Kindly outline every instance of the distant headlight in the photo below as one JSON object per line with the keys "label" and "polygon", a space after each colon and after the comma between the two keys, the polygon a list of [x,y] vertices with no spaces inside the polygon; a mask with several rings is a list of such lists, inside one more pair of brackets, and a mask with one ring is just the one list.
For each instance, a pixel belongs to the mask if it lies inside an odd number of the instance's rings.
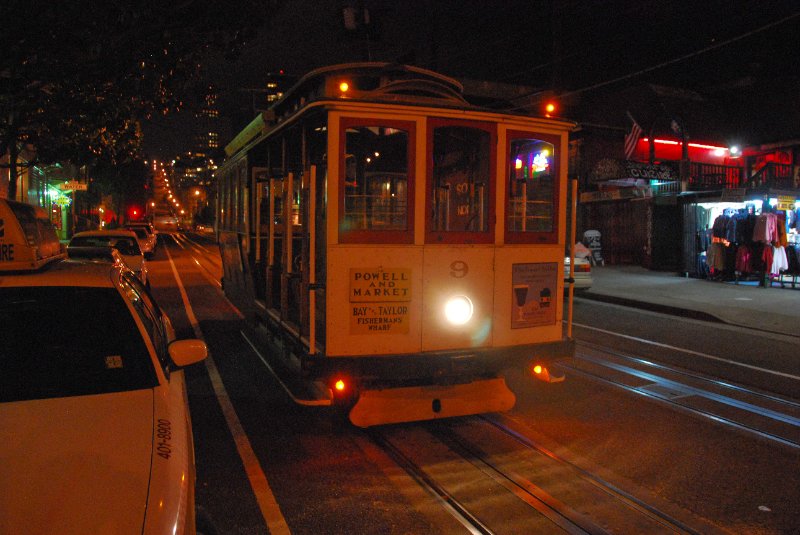
{"label": "distant headlight", "polygon": [[454,325],[462,325],[468,322],[471,318],[473,314],[473,305],[471,301],[468,297],[462,295],[452,297],[446,302],[444,310],[445,316],[450,323]]}

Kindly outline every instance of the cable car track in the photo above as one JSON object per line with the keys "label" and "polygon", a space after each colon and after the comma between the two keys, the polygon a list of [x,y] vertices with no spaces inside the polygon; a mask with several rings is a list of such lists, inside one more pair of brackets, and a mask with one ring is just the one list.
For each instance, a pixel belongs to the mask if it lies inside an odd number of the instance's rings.
{"label": "cable car track", "polygon": [[472,533],[489,535],[494,533],[467,510],[465,506],[446,491],[443,486],[430,477],[423,468],[391,443],[388,439],[375,429],[371,429],[368,433],[372,441],[385,452],[428,493],[436,498],[449,513]]}
{"label": "cable car track", "polygon": [[[735,361],[686,348],[678,347],[668,344],[652,340],[594,327],[577,323],[574,323],[575,326],[593,331],[598,332],[649,346],[678,352],[699,357],[709,361],[720,362],[732,366],[769,375],[775,377],[793,380],[800,380],[800,376],[789,373],[764,368],[741,362]],[[581,339],[581,343],[588,345],[592,344]],[[606,346],[597,346],[600,347],[608,347]]]}
{"label": "cable car track", "polygon": [[[550,528],[578,534],[597,534],[615,532],[698,533],[687,525],[593,474],[572,464],[542,447],[505,424],[500,416],[463,418],[450,422],[437,422],[414,428],[379,428],[368,431],[371,439],[453,516],[472,533],[496,533],[519,530],[520,524],[529,530],[529,523],[549,522]],[[508,526],[504,521],[500,526],[486,519],[494,514],[483,509],[501,503],[498,488],[506,490],[505,499],[516,498],[516,503],[525,508],[530,517],[509,513]],[[451,461],[425,462],[425,452],[443,447],[456,459],[471,464],[471,470],[441,473],[441,466]],[[465,487],[474,486],[479,474],[481,479],[480,494],[486,499],[476,499],[475,495],[463,494]],[[492,447],[486,447],[488,435],[494,435],[487,444],[503,442],[510,450],[492,452]],[[565,488],[570,488],[569,497],[563,500],[554,494]],[[554,480],[548,480],[548,474],[562,474]],[[422,432],[426,443],[419,443]],[[594,517],[599,508],[606,509]]]}
{"label": "cable car track", "polygon": [[582,478],[628,507],[644,515],[654,519],[658,523],[671,528],[679,532],[693,533],[697,532],[677,519],[628,493],[604,479],[578,466],[539,444],[515,430],[509,424],[504,423],[505,417],[499,414],[493,415],[482,415],[477,417],[487,422],[525,447],[539,453],[560,464],[568,467],[573,470]]}
{"label": "cable car track", "polygon": [[[680,410],[794,449],[800,449],[800,403],[779,396],[733,384],[679,368],[657,363],[595,344],[579,342],[574,361],[559,361],[559,368],[608,385],[667,404]],[[711,404],[711,408],[696,405]],[[590,355],[586,349],[596,352]]]}
{"label": "cable car track", "polygon": [[800,402],[792,400],[773,394],[745,387],[718,379],[712,378],[697,372],[692,372],[685,369],[654,362],[650,360],[623,353],[608,347],[593,343],[584,341],[579,341],[577,346],[584,346],[607,353],[628,361],[691,379],[700,381],[723,388],[749,395],[786,406],[800,411]]}

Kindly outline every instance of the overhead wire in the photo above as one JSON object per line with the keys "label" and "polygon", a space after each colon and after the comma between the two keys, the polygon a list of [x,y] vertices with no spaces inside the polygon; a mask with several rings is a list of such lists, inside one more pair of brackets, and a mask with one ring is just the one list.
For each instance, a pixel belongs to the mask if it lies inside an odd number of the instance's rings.
{"label": "overhead wire", "polygon": [[[588,49],[596,53],[596,52],[609,49],[613,42],[608,33],[603,33],[599,35],[588,35],[590,41],[587,43],[587,31],[593,29],[601,29],[602,25],[594,25],[590,24],[581,28],[580,35],[580,42],[574,46],[572,51],[568,51],[559,55],[559,57],[546,61],[535,66],[520,70],[506,76],[501,80],[506,81],[522,76],[528,75],[557,63],[569,59],[585,54]],[[615,18],[620,18],[628,20],[637,18],[636,16],[646,13],[650,8],[647,2],[643,1],[625,5],[620,13],[616,14]],[[618,34],[610,34],[613,36]]]}
{"label": "overhead wire", "polygon": [[[671,65],[675,64],[747,38],[751,36],[782,24],[800,16],[800,12],[796,12],[783,18],[726,40],[721,41],[700,49],[637,71],[620,76],[578,89],[559,94],[557,98],[565,98],[603,87],[650,72]],[[535,91],[519,97],[524,98],[534,96],[542,91]],[[529,106],[518,106],[509,109],[509,111],[515,111],[527,108]]]}

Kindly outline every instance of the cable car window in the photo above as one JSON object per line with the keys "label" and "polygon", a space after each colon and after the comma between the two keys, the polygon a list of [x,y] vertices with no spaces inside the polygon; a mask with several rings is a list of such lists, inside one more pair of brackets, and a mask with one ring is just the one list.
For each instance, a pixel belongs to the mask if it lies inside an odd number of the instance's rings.
{"label": "cable car window", "polygon": [[530,133],[509,133],[510,140],[508,156],[508,184],[507,225],[507,241],[520,243],[529,242],[553,242],[557,238],[556,233],[557,196],[559,183],[556,165],[556,150],[555,139],[542,139],[548,136],[536,137]]}
{"label": "cable car window", "polygon": [[492,241],[489,231],[491,173],[493,157],[493,131],[478,126],[445,124],[438,126],[433,121],[432,137],[429,141],[429,148],[431,152],[430,173],[432,185],[429,194],[431,220],[429,224],[429,241],[450,242],[464,239],[467,243]]}
{"label": "cable car window", "polygon": [[409,199],[413,199],[413,181],[411,176],[413,168],[413,123],[378,124],[373,121],[354,120],[343,120],[342,130],[345,139],[342,144],[341,165],[342,218],[340,228],[340,239],[345,242],[372,242],[413,243],[412,221],[413,207],[409,207]]}

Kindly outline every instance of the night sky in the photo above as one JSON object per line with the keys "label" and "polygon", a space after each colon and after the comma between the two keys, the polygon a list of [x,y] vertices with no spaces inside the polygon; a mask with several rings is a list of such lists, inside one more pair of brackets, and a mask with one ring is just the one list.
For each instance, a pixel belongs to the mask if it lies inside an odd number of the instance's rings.
{"label": "night sky", "polygon": [[[794,0],[672,2],[661,0],[619,1],[531,1],[365,0],[374,27],[370,38],[351,36],[343,28],[341,8],[348,3],[341,0],[286,0],[258,38],[236,63],[211,62],[208,73],[221,92],[222,113],[232,117],[236,128],[250,114],[251,96],[245,89],[263,87],[268,73],[280,70],[299,76],[319,66],[354,61],[399,61],[432,69],[452,76],[520,84],[590,99],[637,84],[654,83],[696,90],[741,113],[733,124],[746,125],[758,122],[752,137],[779,136],[800,137],[800,3]],[[180,140],[177,128],[171,142]]]}

